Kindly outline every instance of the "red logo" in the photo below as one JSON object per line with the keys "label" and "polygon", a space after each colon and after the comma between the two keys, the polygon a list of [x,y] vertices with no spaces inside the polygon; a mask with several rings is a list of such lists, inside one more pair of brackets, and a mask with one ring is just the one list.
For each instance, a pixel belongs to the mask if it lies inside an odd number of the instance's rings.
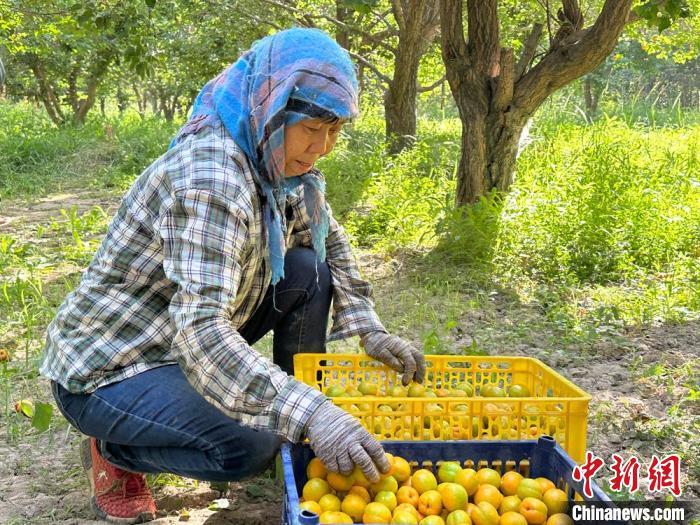
{"label": "red logo", "polygon": [[676,454],[672,454],[660,460],[658,456],[653,455],[651,463],[648,469],[649,490],[652,492],[659,492],[663,489],[668,488],[674,496],[678,497],[681,495],[680,484],[680,457]]}
{"label": "red logo", "polygon": [[593,455],[590,451],[586,451],[586,459],[584,464],[580,466],[577,465],[572,472],[572,476],[575,481],[579,481],[584,480],[584,495],[589,498],[593,496],[591,488],[591,480],[597,471],[604,466],[604,461],[600,458]]}

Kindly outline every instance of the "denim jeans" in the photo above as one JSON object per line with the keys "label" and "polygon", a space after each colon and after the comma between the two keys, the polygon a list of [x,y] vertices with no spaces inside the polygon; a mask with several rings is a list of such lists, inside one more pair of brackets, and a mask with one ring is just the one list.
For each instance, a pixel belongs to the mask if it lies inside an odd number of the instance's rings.
{"label": "denim jeans", "polygon": [[[72,425],[84,434],[97,438],[104,457],[113,464],[129,471],[154,473],[169,472],[191,478],[212,481],[233,481],[259,473],[270,465],[283,439],[270,432],[252,429],[233,420],[203,398],[190,384],[178,364],[168,364],[100,388],[90,394],[80,395],[72,394],[56,383],[52,383],[52,390],[59,409]],[[292,373],[293,354],[300,352],[324,352],[328,317],[332,294],[330,274],[326,263],[317,263],[315,253],[307,248],[295,248],[288,251],[285,260],[285,278],[274,288],[270,287],[262,303],[239,332],[251,345],[273,329],[273,361],[288,373]]]}

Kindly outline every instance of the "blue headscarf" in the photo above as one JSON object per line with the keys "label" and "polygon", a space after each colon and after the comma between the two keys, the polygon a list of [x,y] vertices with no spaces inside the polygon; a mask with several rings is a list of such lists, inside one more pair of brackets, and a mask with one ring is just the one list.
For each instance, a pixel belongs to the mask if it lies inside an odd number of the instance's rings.
{"label": "blue headscarf", "polygon": [[263,194],[263,219],[266,230],[273,285],[284,278],[284,267],[286,220],[284,211],[287,197],[298,186],[303,185],[305,207],[310,219],[312,242],[319,261],[325,261],[325,241],[328,234],[329,221],[325,200],[325,185],[322,175],[314,169],[300,176],[284,177],[284,127],[309,118],[332,119],[351,119],[358,115],[357,83],[354,68],[347,52],[321,30],[294,28],[259,40],[233,64],[207,83],[197,97],[190,118],[171,143],[171,148],[185,137],[207,126],[221,122],[237,144],[246,154],[254,168],[254,177]]}

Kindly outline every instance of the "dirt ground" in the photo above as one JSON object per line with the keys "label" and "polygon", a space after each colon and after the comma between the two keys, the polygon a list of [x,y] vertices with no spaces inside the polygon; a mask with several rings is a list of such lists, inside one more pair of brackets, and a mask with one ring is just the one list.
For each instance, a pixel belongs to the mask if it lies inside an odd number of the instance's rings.
{"label": "dirt ground", "polygon": [[[496,294],[489,309],[468,312],[458,320],[458,326],[449,332],[449,343],[456,351],[472,338],[493,354],[538,357],[593,395],[589,411],[588,449],[609,462],[612,452],[627,458],[635,454],[646,466],[653,454],[664,455],[682,450],[689,458],[700,455],[697,438],[700,403],[682,401],[678,395],[684,384],[675,383],[674,374],[665,375],[663,380],[641,373],[655,363],[667,363],[675,369],[691,370],[682,379],[699,389],[698,366],[700,355],[700,323],[650,326],[604,333],[592,343],[561,344],[557,333],[541,322],[542,312],[537,308],[519,304]],[[79,464],[78,446],[82,437],[64,422],[55,423],[51,430],[24,443],[8,444],[0,422],[0,523],[17,525],[31,523],[97,524],[89,511],[86,482]],[[187,510],[191,524],[258,524],[277,523],[281,514],[281,489],[271,478],[263,476],[247,482],[232,484],[226,495],[213,490],[204,482],[197,484],[189,480],[155,479],[154,491],[161,514],[154,524],[181,523]],[[7,202],[0,204],[0,230],[20,237],[30,235],[36,224],[58,214],[57,210],[75,204],[83,211],[98,203],[111,214],[116,207],[116,197],[86,193],[81,194],[55,195],[37,203]],[[376,295],[389,294],[406,285],[392,268],[396,263],[361,253],[358,259],[366,274],[372,275]],[[682,482],[685,499],[700,499],[697,459],[692,470],[684,465]],[[516,335],[508,327],[522,326],[523,320],[532,320],[533,331],[524,337]],[[227,510],[208,510],[210,502],[223,496],[230,500]],[[49,399],[47,382],[39,378],[40,387]],[[419,336],[408,329],[405,335],[419,342]]]}

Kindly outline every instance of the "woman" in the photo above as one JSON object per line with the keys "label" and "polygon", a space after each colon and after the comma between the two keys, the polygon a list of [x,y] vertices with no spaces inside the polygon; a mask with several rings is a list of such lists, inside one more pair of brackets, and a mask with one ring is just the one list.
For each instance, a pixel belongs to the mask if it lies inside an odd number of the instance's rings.
{"label": "woman", "polygon": [[[40,372],[50,379],[59,409],[73,425],[89,437],[81,446],[82,460],[90,481],[92,508],[100,517],[121,523],[134,523],[154,518],[155,506],[142,472],[167,472],[210,481],[234,480],[260,472],[269,465],[283,439],[298,443],[305,438],[329,470],[349,473],[357,464],[371,481],[390,468],[380,445],[356,421],[317,391],[291,378],[293,355],[298,352],[325,352],[328,311],[333,303],[332,340],[358,335],[367,354],[403,373],[404,382],[424,379],[423,355],[398,337],[388,335],[374,311],[368,284],[360,278],[346,235],[332,216],[324,197],[324,180],[313,164],[332,150],[343,123],[357,116],[357,83],[348,54],[326,35],[318,30],[292,29],[263,39],[201,90],[189,121],[179,132],[168,151],[144,171],[124,198],[102,244],[75,291],[68,296],[48,329],[45,359]],[[269,330],[274,330],[274,365],[250,347]]]}

